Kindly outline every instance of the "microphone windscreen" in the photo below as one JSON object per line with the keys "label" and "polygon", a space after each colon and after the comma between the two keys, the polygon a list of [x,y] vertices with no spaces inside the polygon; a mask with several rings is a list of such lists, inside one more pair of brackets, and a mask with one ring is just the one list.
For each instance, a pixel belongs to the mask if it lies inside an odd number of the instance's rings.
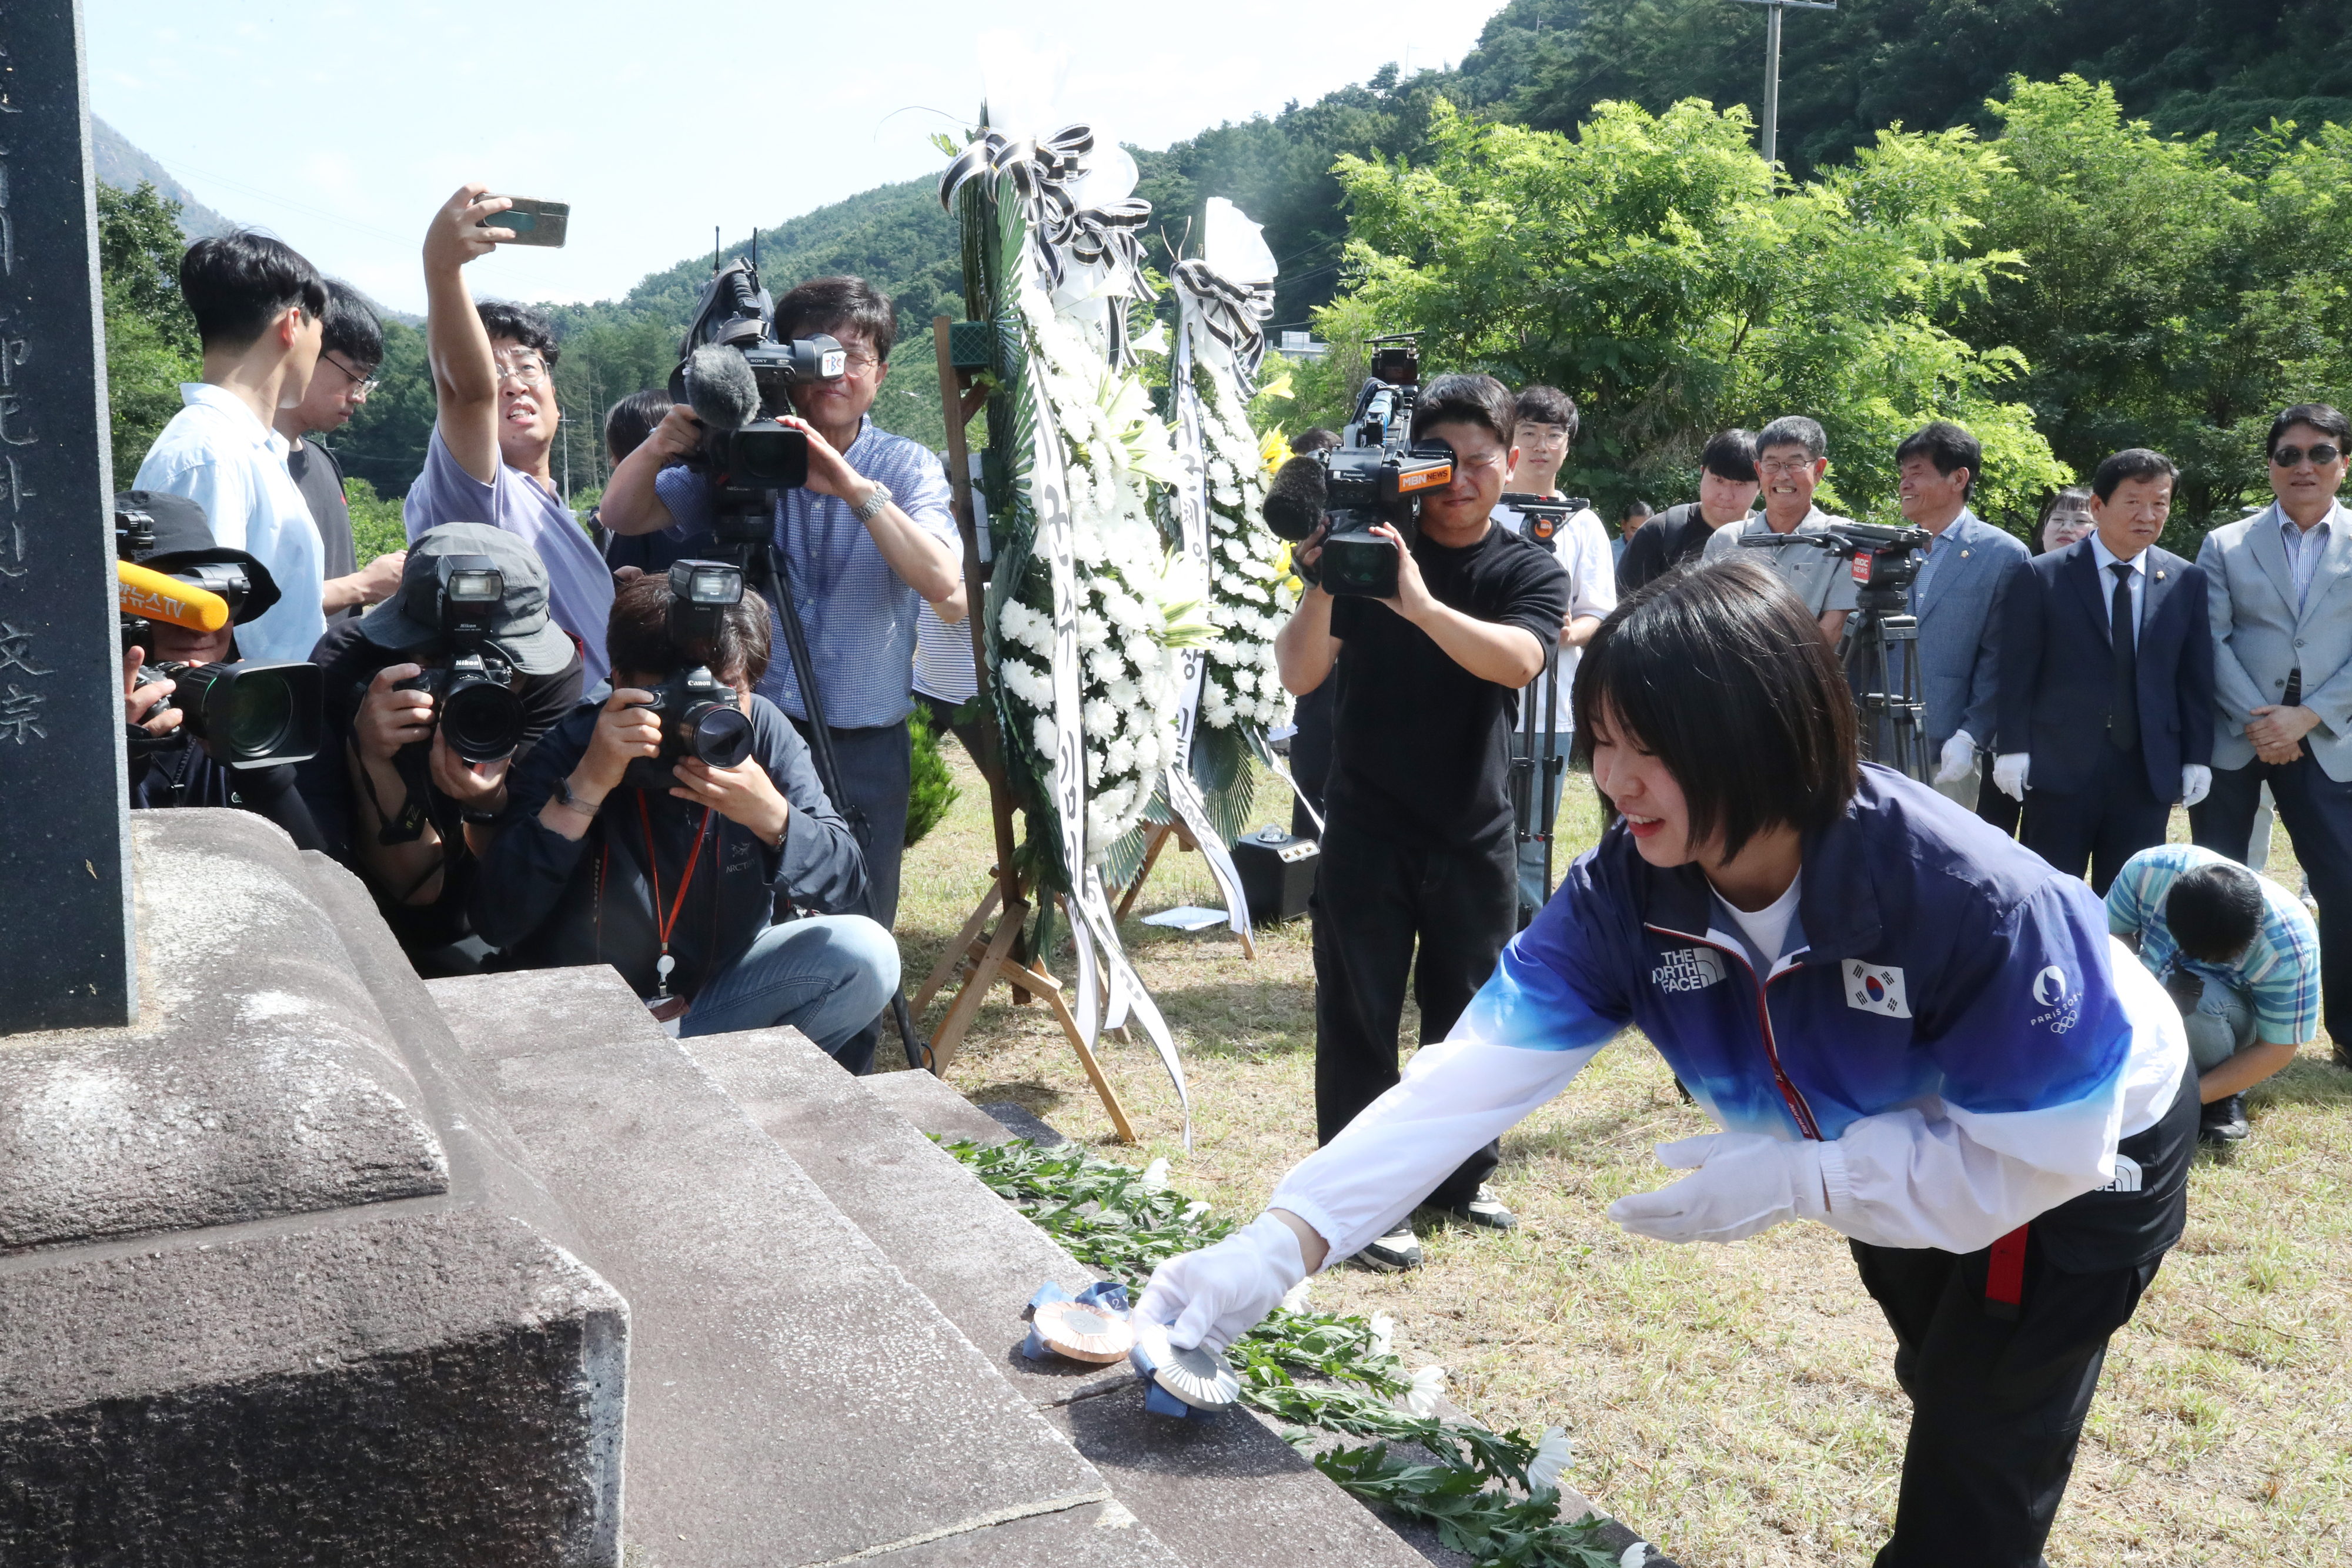
{"label": "microphone windscreen", "polygon": [[1280,538],[1294,541],[1305,539],[1322,519],[1327,491],[1324,464],[1315,455],[1303,455],[1291,458],[1277,470],[1262,506],[1262,514],[1269,529]]}
{"label": "microphone windscreen", "polygon": [[756,379],[741,351],[731,347],[707,344],[693,350],[687,362],[685,377],[688,403],[705,426],[720,431],[737,431],[760,419],[761,399]]}

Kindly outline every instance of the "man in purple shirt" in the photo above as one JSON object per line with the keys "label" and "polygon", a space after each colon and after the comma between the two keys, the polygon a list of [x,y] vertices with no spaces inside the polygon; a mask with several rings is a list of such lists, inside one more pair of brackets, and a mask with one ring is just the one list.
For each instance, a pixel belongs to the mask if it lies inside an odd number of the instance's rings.
{"label": "man in purple shirt", "polygon": [[428,345],[438,413],[424,469],[406,497],[404,517],[409,540],[448,522],[484,522],[522,538],[537,552],[547,571],[551,616],[582,648],[586,685],[593,689],[608,674],[604,635],[614,598],[613,580],[599,551],[563,502],[551,476],[550,458],[561,419],[551,376],[559,353],[551,326],[537,311],[502,302],[475,304],[461,268],[513,236],[513,231],[482,224],[512,204],[479,184],[464,185],[436,214],[423,246],[428,300]]}

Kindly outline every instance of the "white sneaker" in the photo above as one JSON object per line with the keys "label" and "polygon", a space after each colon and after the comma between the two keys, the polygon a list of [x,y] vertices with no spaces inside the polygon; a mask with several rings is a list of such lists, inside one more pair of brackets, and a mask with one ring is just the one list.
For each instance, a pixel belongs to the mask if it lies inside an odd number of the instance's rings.
{"label": "white sneaker", "polygon": [[1423,1252],[1408,1219],[1366,1246],[1356,1255],[1357,1260],[1379,1271],[1398,1271],[1421,1267],[1423,1261]]}

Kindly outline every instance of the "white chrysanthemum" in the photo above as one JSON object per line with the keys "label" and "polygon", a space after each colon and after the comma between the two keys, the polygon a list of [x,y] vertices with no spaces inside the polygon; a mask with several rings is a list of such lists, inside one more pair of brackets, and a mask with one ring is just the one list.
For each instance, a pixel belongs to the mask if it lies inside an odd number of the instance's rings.
{"label": "white chrysanthemum", "polygon": [[1293,1312],[1299,1312],[1307,1310],[1311,1289],[1311,1279],[1303,1278],[1286,1291],[1279,1303],[1282,1310]]}
{"label": "white chrysanthemum", "polygon": [[1385,1357],[1392,1354],[1393,1317],[1387,1312],[1375,1311],[1370,1320],[1370,1350],[1373,1356]]}
{"label": "white chrysanthemum", "polygon": [[1546,1490],[1558,1490],[1560,1474],[1572,1463],[1572,1448],[1562,1427],[1552,1426],[1545,1428],[1540,1436],[1536,1453],[1528,1465],[1527,1472],[1528,1489],[1531,1493]]}
{"label": "white chrysanthemum", "polygon": [[1083,704],[1082,723],[1086,732],[1089,737],[1101,737],[1115,733],[1118,725],[1118,713],[1112,704],[1100,698],[1090,698]]}
{"label": "white chrysanthemum", "polygon": [[1435,1415],[1447,1383],[1447,1371],[1443,1365],[1431,1365],[1418,1369],[1412,1375],[1411,1385],[1405,1396],[1408,1412],[1416,1417],[1428,1418]]}
{"label": "white chrysanthemum", "polygon": [[1104,768],[1107,774],[1114,777],[1126,775],[1135,770],[1137,760],[1135,743],[1124,736],[1110,741],[1104,754]]}
{"label": "white chrysanthemum", "polygon": [[1646,1542],[1636,1541],[1626,1548],[1619,1561],[1619,1568],[1643,1568],[1648,1561],[1651,1549]]}
{"label": "white chrysanthemum", "polygon": [[1159,1156],[1149,1163],[1140,1176],[1139,1184],[1146,1192],[1157,1192],[1165,1190],[1169,1184],[1171,1166],[1169,1160]]}
{"label": "white chrysanthemum", "polygon": [[1045,714],[1040,713],[1033,720],[1033,739],[1039,754],[1049,760],[1057,751],[1057,729],[1054,720]]}

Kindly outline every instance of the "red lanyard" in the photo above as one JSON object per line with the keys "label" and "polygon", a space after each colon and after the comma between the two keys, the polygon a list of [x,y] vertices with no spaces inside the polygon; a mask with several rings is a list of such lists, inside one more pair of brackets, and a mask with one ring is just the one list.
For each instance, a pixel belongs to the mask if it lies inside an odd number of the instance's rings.
{"label": "red lanyard", "polygon": [[667,979],[676,964],[669,953],[669,938],[682,909],[683,902],[698,864],[698,857],[712,815],[712,808],[706,807],[686,869],[667,917],[661,915],[657,862],[644,792],[635,791],[647,845],[647,871],[652,883],[653,904],[661,951],[656,967],[659,995],[668,996]]}

